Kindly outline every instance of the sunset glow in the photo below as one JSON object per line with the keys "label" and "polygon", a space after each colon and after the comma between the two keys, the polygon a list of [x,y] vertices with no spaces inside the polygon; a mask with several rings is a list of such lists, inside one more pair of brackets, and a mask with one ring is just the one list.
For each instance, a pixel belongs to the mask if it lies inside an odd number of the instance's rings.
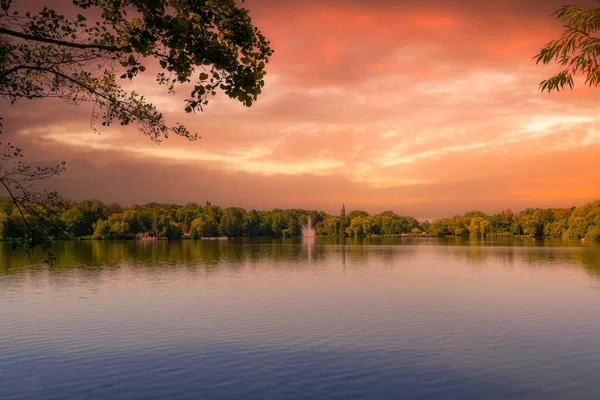
{"label": "sunset glow", "polygon": [[67,160],[67,172],[51,182],[51,187],[70,199],[95,198],[127,204],[150,202],[204,202],[249,208],[311,208],[336,213],[343,202],[349,208],[377,212],[389,210],[419,218],[437,218],[476,209],[491,213],[507,208],[576,206],[600,197],[600,180],[597,169],[600,146],[600,90],[578,83],[575,90],[550,94],[538,92],[538,84],[557,69],[538,65],[531,59],[548,41],[561,35],[561,25],[550,15],[563,1],[550,0],[456,1],[431,0],[415,2],[374,1],[297,1],[249,0],[244,3],[275,51],[261,97],[249,109],[219,93],[202,114],[185,114],[182,92],[172,97],[155,84],[153,74],[147,73],[134,82],[135,89],[157,104],[171,122],[183,122],[203,137],[194,143],[174,136],[158,145],[138,133],[135,127],[103,127],[99,136],[90,129],[90,108],[85,105],[74,107],[52,100],[34,103],[3,104],[7,136],[27,150],[28,157],[42,162]]}

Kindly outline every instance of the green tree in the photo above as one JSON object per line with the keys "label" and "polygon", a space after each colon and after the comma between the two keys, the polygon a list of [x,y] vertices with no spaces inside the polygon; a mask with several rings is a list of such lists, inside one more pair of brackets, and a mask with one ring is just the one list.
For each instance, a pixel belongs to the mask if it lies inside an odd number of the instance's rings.
{"label": "green tree", "polygon": [[362,234],[365,236],[376,234],[375,227],[374,217],[370,216],[368,216],[362,218]]}
{"label": "green tree", "polygon": [[281,237],[286,226],[285,220],[281,211],[282,210],[274,210],[271,214],[270,223],[271,221],[270,229],[272,233],[272,236]]}
{"label": "green tree", "polygon": [[9,218],[7,214],[3,211],[0,211],[0,240],[8,240],[10,239],[9,232]]}
{"label": "green tree", "polygon": [[220,235],[230,237],[237,237],[241,236],[243,232],[244,214],[243,209],[231,207],[223,210],[218,229]]}
{"label": "green tree", "polygon": [[136,210],[132,209],[128,209],[124,211],[123,210],[122,214],[124,222],[128,225],[128,231],[132,234],[136,234],[142,232],[142,222],[139,214]]}
{"label": "green tree", "polygon": [[187,233],[191,225],[192,221],[198,217],[201,213],[202,209],[198,204],[194,203],[189,203],[184,206],[177,209],[176,215],[176,219],[181,222],[183,231]]}
{"label": "green tree", "polygon": [[162,233],[162,235],[170,240],[177,240],[181,239],[183,235],[183,231],[180,224],[176,222],[172,221],[170,221],[165,227]]}
{"label": "green tree", "polygon": [[108,221],[100,219],[93,225],[94,231],[92,238],[95,239],[105,240],[110,238],[111,228],[108,222]]}
{"label": "green tree", "polygon": [[301,228],[302,230],[300,223],[297,218],[293,217],[286,220],[286,227],[282,232],[283,236],[286,237],[292,237],[297,236],[301,234]]}
{"label": "green tree", "polygon": [[322,223],[322,232],[317,232],[318,234],[322,234],[334,237],[338,236],[342,236],[345,234],[345,230],[342,226],[342,217],[337,217],[327,216]]}
{"label": "green tree", "polygon": [[86,234],[90,236],[93,232],[92,225],[99,219],[106,219],[107,217],[104,212],[104,204],[99,200],[96,199],[92,200],[85,200],[73,206],[77,208],[83,213],[86,226],[88,227]]}
{"label": "green tree", "polygon": [[204,230],[202,218],[197,218],[192,221],[192,222],[190,226],[189,236],[193,239],[200,239],[203,235],[203,230]]}
{"label": "green tree", "polygon": [[209,214],[202,216],[204,223],[203,237],[204,236],[210,237],[214,237],[218,236],[218,226],[219,222],[217,220],[213,215]]}
{"label": "green tree", "polygon": [[591,86],[598,86],[600,82],[600,38],[598,34],[600,27],[600,8],[585,8],[574,5],[567,5],[558,9],[554,14],[564,27],[564,31],[560,38],[550,41],[535,57],[536,63],[548,64],[555,62],[562,66],[562,70],[553,76],[541,82],[539,87],[543,91],[559,91],[566,87],[573,88],[575,75],[581,74],[585,76],[585,83]]}
{"label": "green tree", "polygon": [[481,225],[485,220],[484,218],[480,217],[472,217],[469,226],[469,236],[472,238],[478,238],[483,236],[482,228]]}
{"label": "green tree", "polygon": [[133,236],[129,228],[129,224],[127,222],[124,218],[123,214],[112,214],[108,219],[108,223],[110,227],[110,237],[113,239],[125,239],[129,238]]}
{"label": "green tree", "polygon": [[87,234],[87,228],[85,219],[83,213],[77,208],[72,208],[61,214],[60,218],[64,222],[65,226],[65,231],[73,237],[79,237],[83,236]]}
{"label": "green tree", "polygon": [[448,229],[456,236],[469,236],[469,226],[472,218],[467,216],[455,215],[450,220]]}
{"label": "green tree", "polygon": [[106,205],[104,208],[104,214],[107,218],[111,215],[117,213],[121,213],[123,210],[121,206],[119,204],[115,203],[113,203]]}
{"label": "green tree", "polygon": [[365,211],[355,210],[347,214],[347,217],[350,222],[356,217],[366,217],[370,215]]}
{"label": "green tree", "polygon": [[356,216],[351,220],[350,225],[346,230],[347,235],[351,237],[360,237],[365,235],[364,229],[365,225],[368,229],[369,225],[367,221],[366,222],[367,217],[363,216]]}
{"label": "green tree", "polygon": [[255,210],[251,210],[245,214],[244,218],[243,227],[243,231],[249,236],[260,236],[260,214]]}
{"label": "green tree", "polygon": [[215,219],[212,215],[204,215],[192,221],[190,229],[190,236],[194,239],[198,239],[204,237],[214,237],[218,236],[218,229],[219,225]]}
{"label": "green tree", "polygon": [[[453,233],[451,229],[452,225],[451,224],[451,219],[447,218],[443,218],[433,221],[428,227],[428,232],[434,236],[438,237],[442,237],[452,235]],[[427,226],[427,224],[424,225]]]}
{"label": "green tree", "polygon": [[600,200],[595,201],[573,210],[569,218],[568,229],[564,232],[563,237],[566,239],[575,239],[586,238],[589,240],[598,240],[598,234],[600,226]]}

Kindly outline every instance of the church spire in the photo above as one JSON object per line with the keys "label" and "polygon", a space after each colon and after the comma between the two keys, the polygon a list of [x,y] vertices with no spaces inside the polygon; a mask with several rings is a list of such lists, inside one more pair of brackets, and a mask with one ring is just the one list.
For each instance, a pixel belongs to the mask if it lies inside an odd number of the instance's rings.
{"label": "church spire", "polygon": [[345,217],[346,215],[345,205],[343,204],[341,211],[341,217]]}

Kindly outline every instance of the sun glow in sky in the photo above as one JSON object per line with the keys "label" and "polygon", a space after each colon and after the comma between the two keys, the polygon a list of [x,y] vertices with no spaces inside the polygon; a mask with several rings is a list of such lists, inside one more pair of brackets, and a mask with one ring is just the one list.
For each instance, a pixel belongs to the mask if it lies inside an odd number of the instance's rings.
{"label": "sun glow in sky", "polygon": [[600,197],[598,158],[600,154],[600,88],[588,88],[579,81],[576,90],[550,94],[538,92],[538,83],[557,69],[538,65],[531,59],[545,43],[561,34],[561,25],[550,14],[564,2],[557,0],[448,1],[336,0],[248,0],[245,5],[275,50],[262,95],[251,109],[218,94],[202,114],[185,114],[182,93],[172,97],[155,85],[151,73],[134,82],[135,88],[157,104],[170,122],[181,121],[203,137],[194,143],[174,136],[158,146],[132,128],[103,128],[99,136],[90,129],[90,109],[86,106],[73,107],[56,101],[3,105],[6,131],[30,156],[41,162],[67,160],[68,171],[51,184],[69,199],[97,198],[126,205],[153,201],[185,203],[211,201],[215,204],[251,208],[312,208],[337,213],[343,202],[350,208],[376,212],[388,209],[420,218],[448,216],[474,209],[493,212],[508,208],[572,206]]}

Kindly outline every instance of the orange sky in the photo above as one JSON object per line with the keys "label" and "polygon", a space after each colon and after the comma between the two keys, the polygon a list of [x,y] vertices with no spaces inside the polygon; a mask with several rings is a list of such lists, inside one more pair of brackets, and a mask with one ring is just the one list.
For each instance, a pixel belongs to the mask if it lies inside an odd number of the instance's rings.
{"label": "orange sky", "polygon": [[68,172],[51,183],[65,197],[74,199],[93,198],[127,204],[155,201],[184,203],[192,201],[250,208],[314,208],[336,213],[344,202],[348,208],[376,212],[388,209],[422,218],[448,216],[474,209],[493,212],[508,208],[572,206],[600,197],[600,176],[597,159],[600,154],[600,89],[584,87],[581,82],[573,92],[541,94],[536,87],[557,68],[536,66],[532,58],[544,44],[561,33],[560,23],[549,15],[564,2],[559,0],[453,0],[396,1],[390,0],[248,0],[245,5],[275,50],[263,95],[251,109],[223,96],[216,96],[203,114],[185,115],[181,96],[171,96],[155,85],[153,75],[142,76],[133,86],[161,107],[171,122],[180,121],[201,134],[202,140],[193,143],[174,136],[159,146],[139,134],[135,128],[103,128],[101,136],[91,132],[88,106],[72,107],[57,101],[23,102],[11,107],[3,104],[6,136],[23,147],[31,159],[42,161],[67,160]]}

